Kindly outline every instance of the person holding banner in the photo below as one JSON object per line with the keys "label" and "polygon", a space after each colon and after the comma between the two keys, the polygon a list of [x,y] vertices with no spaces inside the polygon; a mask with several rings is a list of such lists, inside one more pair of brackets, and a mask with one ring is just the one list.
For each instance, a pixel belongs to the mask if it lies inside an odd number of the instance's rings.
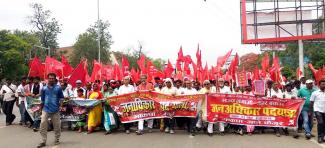
{"label": "person holding banner", "polygon": [[[154,88],[152,84],[151,83],[147,83],[147,75],[141,75],[140,79],[141,81],[141,83],[137,88],[138,91],[154,91]],[[141,135],[143,134],[144,126],[144,120],[140,120],[139,122],[138,120],[138,131],[136,131],[137,135]],[[149,132],[152,132],[153,124],[153,119],[149,119],[147,120],[148,124]]]}
{"label": "person holding banner", "polygon": [[[87,134],[92,134],[90,133],[94,132],[94,129],[101,124],[102,114],[102,105],[100,104],[98,104],[89,111],[88,116],[88,130]],[[100,93],[100,88],[97,83],[94,83],[93,86],[93,90],[90,95],[88,99],[99,100],[103,98],[101,91]]]}
{"label": "person holding banner", "polygon": [[[130,78],[131,77],[127,76],[125,77],[124,77],[123,81],[123,85],[120,86],[117,92],[118,92],[118,95],[121,95],[129,93],[135,92],[135,90],[133,86],[134,85],[130,85]],[[132,124],[130,123],[124,123],[125,130],[126,134],[130,134],[130,128]]]}
{"label": "person holding banner", "polygon": [[84,97],[85,95],[85,90],[86,89],[82,88],[82,81],[81,80],[77,80],[76,82],[76,86],[73,91],[73,95],[76,99],[78,96],[78,91],[79,89],[83,89]]}
{"label": "person holding banner", "polygon": [[319,81],[319,90],[313,92],[310,98],[310,113],[311,115],[313,110],[316,116],[317,122],[318,141],[318,143],[322,143],[324,142],[325,130],[325,79],[323,79]]}
{"label": "person holding banner", "polygon": [[[107,101],[105,101],[104,108],[104,127],[106,131],[105,134],[106,135],[111,133],[112,126],[117,125],[117,123],[116,123],[118,119],[116,118],[118,118],[116,114],[109,104],[109,102]],[[108,98],[114,96],[116,96],[116,94],[113,89],[112,87],[107,84],[104,84],[103,87],[103,94],[104,98]]]}
{"label": "person holding banner", "polygon": [[[220,93],[227,94],[232,94],[232,93],[229,86],[225,86],[224,84],[225,82],[223,78],[219,78],[218,81],[218,85],[219,89],[218,89]],[[219,129],[220,133],[222,136],[225,135],[225,129],[226,123],[219,122]]]}
{"label": "person holding banner", "polygon": [[313,92],[316,91],[313,86],[313,80],[310,80],[310,79],[306,81],[306,87],[301,87],[301,88],[298,92],[297,96],[305,99],[305,104],[304,104],[302,109],[301,114],[303,118],[303,126],[305,131],[305,135],[306,139],[310,139],[312,137],[311,133],[313,126],[312,120],[313,118],[312,110],[310,110],[310,97]]}
{"label": "person holding banner", "polygon": [[[42,83],[40,83],[40,77],[35,77],[34,80],[34,82],[31,88],[31,97],[35,98],[40,99],[41,91],[43,87]],[[39,120],[40,115],[37,114],[39,113],[34,113],[34,118],[33,131],[36,132],[38,131],[40,124],[40,118]]]}
{"label": "person holding banner", "polygon": [[[187,80],[183,83],[185,83],[186,88],[183,89],[184,93],[184,95],[193,95],[198,93],[196,89],[192,88],[192,82],[188,80]],[[194,118],[186,118],[188,119],[187,122],[187,129],[189,133],[191,133],[192,136],[195,136],[195,126],[196,122],[195,124],[196,119]]]}
{"label": "person holding banner", "polygon": [[[202,126],[202,121],[207,121],[207,114],[206,110],[207,110],[206,102],[206,98],[197,104],[200,104],[197,106],[201,106],[201,108],[198,108],[199,113],[199,117],[197,122],[196,127],[201,128]],[[203,83],[203,88],[198,92],[202,94],[216,93],[216,91],[215,87],[211,87],[211,84],[209,80],[205,80]],[[209,136],[213,136],[213,127],[214,123],[208,123],[207,132],[207,133]]]}
{"label": "person holding banner", "polygon": [[[279,89],[280,85],[279,83],[273,83],[272,86],[272,88],[267,95],[267,97],[276,99],[277,98],[279,99],[283,99],[284,96],[281,90]],[[273,128],[277,137],[280,137],[281,136],[280,132],[280,128],[279,127],[275,127]]]}
{"label": "person holding banner", "polygon": [[[171,95],[175,96],[176,94],[176,89],[173,85],[173,83],[171,79],[170,78],[166,78],[165,80],[165,84],[166,86],[162,89],[161,93],[169,95]],[[166,133],[174,134],[175,118],[171,117],[173,118],[170,118],[164,119],[165,130],[165,134]]]}

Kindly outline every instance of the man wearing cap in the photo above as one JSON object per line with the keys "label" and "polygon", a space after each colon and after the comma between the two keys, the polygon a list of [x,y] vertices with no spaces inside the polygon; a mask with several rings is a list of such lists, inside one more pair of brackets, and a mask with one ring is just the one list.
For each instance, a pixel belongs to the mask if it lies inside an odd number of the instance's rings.
{"label": "man wearing cap", "polygon": [[74,88],[73,92],[73,96],[77,98],[78,96],[78,92],[77,92],[79,89],[83,89],[84,94],[83,94],[85,97],[85,92],[84,88],[82,88],[82,81],[81,80],[77,80],[76,83],[76,88]]}
{"label": "man wearing cap", "polygon": [[310,98],[310,110],[309,114],[312,114],[312,111],[314,111],[316,116],[317,122],[318,141],[318,143],[322,143],[324,142],[325,130],[325,79],[323,79],[319,81],[319,85],[320,89],[316,91],[313,92]]}
{"label": "man wearing cap", "polygon": [[313,80],[308,79],[306,82],[306,87],[302,87],[298,92],[298,97],[306,99],[305,100],[305,104],[303,106],[301,114],[303,118],[303,126],[305,131],[305,135],[306,139],[310,139],[312,135],[311,136],[311,132],[313,125],[312,121],[313,117],[311,113],[310,106],[310,98],[311,94],[316,90],[313,87]]}

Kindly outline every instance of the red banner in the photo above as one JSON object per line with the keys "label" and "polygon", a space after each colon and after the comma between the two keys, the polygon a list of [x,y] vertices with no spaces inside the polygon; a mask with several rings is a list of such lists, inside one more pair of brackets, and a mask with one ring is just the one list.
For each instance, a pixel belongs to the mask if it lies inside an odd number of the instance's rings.
{"label": "red banner", "polygon": [[150,92],[146,91],[147,92],[137,92],[108,98],[109,104],[113,109],[120,117],[121,122],[124,123],[132,122],[145,119],[161,118],[184,117],[191,117],[195,118],[197,114],[197,107],[199,100],[203,99],[206,95],[188,95],[176,96],[166,95],[154,92]]}
{"label": "red banner", "polygon": [[207,96],[207,118],[208,122],[225,122],[233,124],[244,125],[269,126],[268,127],[297,127],[297,120],[301,111],[301,108],[305,101],[301,99],[278,99],[262,98],[253,96],[241,95],[215,94],[211,94]]}

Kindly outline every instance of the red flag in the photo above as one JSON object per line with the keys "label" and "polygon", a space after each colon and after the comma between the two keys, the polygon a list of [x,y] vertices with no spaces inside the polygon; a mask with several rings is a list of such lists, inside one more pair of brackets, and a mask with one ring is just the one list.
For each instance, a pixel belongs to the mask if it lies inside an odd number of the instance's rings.
{"label": "red flag", "polygon": [[145,66],[145,61],[146,57],[142,54],[137,62],[138,65],[141,71],[141,74],[147,74]]}
{"label": "red flag", "polygon": [[91,82],[95,82],[95,80],[102,80],[102,65],[98,62],[95,60],[94,59],[93,65],[93,69],[90,79]]}
{"label": "red flag", "polygon": [[154,64],[149,60],[148,59],[147,64],[148,80],[149,82],[154,80],[153,77],[158,77],[163,78],[164,76],[164,74],[156,68]]}
{"label": "red flag", "polygon": [[253,80],[260,80],[261,79],[260,76],[258,67],[256,66],[254,70]]}
{"label": "red flag", "polygon": [[45,69],[46,75],[49,73],[54,73],[60,78],[62,78],[63,74],[63,72],[64,64],[63,64],[55,59],[48,56],[47,56],[45,60]]}
{"label": "red flag", "polygon": [[264,77],[266,77],[266,74],[269,68],[269,56],[267,52],[264,54],[264,56],[261,62],[262,72],[263,70]]}
{"label": "red flag", "polygon": [[83,85],[83,87],[86,83],[88,74],[87,69],[87,65],[86,60],[82,60],[79,64],[74,70],[71,75],[68,81],[68,83],[72,85],[74,88],[76,84],[77,79],[78,80],[81,80]]}
{"label": "red flag", "polygon": [[119,65],[117,64],[115,64],[114,67],[114,73],[113,73],[115,81],[116,80],[122,80],[122,77]]}
{"label": "red flag", "polygon": [[165,78],[169,78],[172,77],[172,73],[174,72],[174,69],[172,65],[168,59],[168,63],[167,66],[164,71],[165,75]]}
{"label": "red flag", "polygon": [[73,71],[73,67],[71,66],[70,65],[67,59],[63,56],[61,56],[61,62],[64,66],[63,69],[63,73],[64,77],[68,77],[72,72]]}
{"label": "red flag", "polygon": [[196,63],[198,68],[200,68],[198,69],[202,68],[202,63],[201,50],[200,51],[199,46],[198,44],[198,48],[196,53],[197,63]]}
{"label": "red flag", "polygon": [[177,60],[181,62],[183,62],[184,58],[182,48],[182,46],[181,46],[179,51],[178,54],[178,59]]}
{"label": "red flag", "polygon": [[209,74],[207,61],[204,69],[203,72],[202,76],[203,74],[202,78],[203,76],[203,82],[205,80],[209,80]]}
{"label": "red flag", "polygon": [[126,76],[128,76],[130,74],[129,69],[130,67],[129,62],[126,56],[123,55],[122,58],[122,71],[123,77]]}
{"label": "red flag", "polygon": [[191,75],[191,72],[189,68],[189,64],[191,64],[192,60],[190,55],[188,55],[184,57],[184,71],[186,75]]}
{"label": "red flag", "polygon": [[43,79],[44,79],[44,69],[42,64],[39,58],[38,57],[34,57],[33,60],[32,59],[29,65],[29,72],[28,76],[35,77],[37,76]]}
{"label": "red flag", "polygon": [[237,52],[235,56],[235,57],[230,64],[228,71],[230,71],[230,73],[228,74],[230,74],[232,79],[235,80],[236,80],[236,73],[237,67],[239,63],[239,58]]}
{"label": "red flag", "polygon": [[102,65],[102,79],[104,79],[109,80],[114,78],[113,73],[113,67],[110,65]]}
{"label": "red flag", "polygon": [[133,69],[135,68],[132,68],[130,73],[131,73],[132,80],[135,82],[139,81],[140,77],[138,72],[135,70]]}
{"label": "red flag", "polygon": [[273,81],[278,83],[282,84],[282,76],[281,71],[279,58],[278,57],[274,57],[273,59],[273,63],[271,68],[270,69],[270,76]]}
{"label": "red flag", "polygon": [[301,69],[298,67],[296,71],[296,76],[299,81],[302,76],[303,78],[303,75]]}
{"label": "red flag", "polygon": [[217,65],[218,69],[221,69],[225,63],[228,59],[231,54],[232,50],[232,48],[230,51],[226,53],[226,55],[218,57],[217,60]]}

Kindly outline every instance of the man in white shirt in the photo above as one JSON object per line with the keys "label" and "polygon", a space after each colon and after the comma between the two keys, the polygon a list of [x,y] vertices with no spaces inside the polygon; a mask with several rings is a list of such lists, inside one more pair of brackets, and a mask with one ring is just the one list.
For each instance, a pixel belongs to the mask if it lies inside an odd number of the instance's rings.
{"label": "man in white shirt", "polygon": [[[185,80],[187,81],[184,81],[186,88],[183,89],[184,93],[183,95],[191,95],[198,94],[197,90],[193,88],[192,87],[192,82],[189,80]],[[187,118],[187,125],[188,129],[187,127],[189,134],[190,132],[192,136],[195,136],[195,127],[196,121],[195,123],[196,119],[194,118]]]}
{"label": "man in white shirt", "polygon": [[293,91],[292,86],[292,85],[293,84],[289,83],[285,85],[285,92],[283,94],[283,98],[288,99],[296,99],[297,97],[297,93]]}
{"label": "man in white shirt", "polygon": [[270,93],[267,94],[267,97],[274,98],[283,98],[283,94],[281,90],[279,88],[279,84],[278,83],[274,83],[272,88],[270,92]]}
{"label": "man in white shirt", "polygon": [[15,92],[17,88],[16,85],[12,84],[12,81],[9,79],[8,78],[6,84],[5,84],[1,87],[0,94],[1,95],[3,96],[3,104],[2,109],[4,113],[6,116],[6,126],[11,125],[14,120],[17,117],[13,114],[12,113],[13,107],[15,103],[16,99],[15,96]]}
{"label": "man in white shirt", "polygon": [[73,93],[73,97],[77,98],[78,96],[78,92],[76,92],[80,89],[83,89],[83,94],[85,97],[85,90],[86,89],[82,88],[82,81],[81,80],[77,80],[76,83],[76,88],[74,88]]}
{"label": "man in white shirt", "polygon": [[[199,102],[198,105],[199,117],[197,122],[196,127],[201,128],[202,126],[202,121],[206,122],[207,120],[207,114],[206,110],[207,110],[206,98]],[[211,86],[211,84],[209,80],[205,80],[203,83],[203,87],[200,89],[199,93],[202,94],[216,93],[216,89],[215,88]],[[213,127],[214,123],[212,123],[208,122],[207,129],[207,134],[210,136],[214,135],[213,134]]]}
{"label": "man in white shirt", "polygon": [[177,80],[175,81],[176,87],[176,95],[183,95],[184,93],[184,88],[182,86],[182,81],[181,80]]}
{"label": "man in white shirt", "polygon": [[[129,84],[130,82],[130,78],[131,77],[128,76],[124,77],[123,81],[123,85],[120,86],[117,92],[119,96],[120,95],[121,95],[134,92],[135,90],[133,86]],[[124,125],[126,134],[129,134],[130,132],[130,128],[132,124],[130,123],[125,123]]]}
{"label": "man in white shirt", "polygon": [[25,113],[26,111],[25,104],[26,100],[27,92],[26,88],[28,89],[29,88],[27,87],[25,88],[26,84],[26,79],[28,78],[24,77],[21,79],[21,83],[18,87],[16,91],[17,91],[18,97],[18,102],[19,110],[21,115],[21,119],[20,124],[23,124],[25,127],[27,124]]}
{"label": "man in white shirt", "polygon": [[[224,80],[223,78],[219,78],[218,81],[218,83],[219,89],[218,89],[220,93],[226,94],[230,94],[232,93],[230,89],[230,87],[224,85]],[[221,135],[223,136],[225,133],[225,123],[221,122],[219,122],[219,130]]]}
{"label": "man in white shirt", "polygon": [[325,79],[323,79],[319,81],[319,85],[320,89],[312,93],[310,99],[310,110],[309,114],[313,114],[312,113],[313,110],[316,116],[317,122],[318,141],[318,143],[322,143],[324,142],[325,130]]}
{"label": "man in white shirt", "polygon": [[[171,95],[176,95],[176,91],[177,91],[175,87],[174,88],[173,83],[171,79],[169,78],[168,77],[165,81],[165,85],[167,85],[162,89],[161,93]],[[164,121],[165,129],[165,133],[167,133],[174,134],[175,118],[165,118]]]}

